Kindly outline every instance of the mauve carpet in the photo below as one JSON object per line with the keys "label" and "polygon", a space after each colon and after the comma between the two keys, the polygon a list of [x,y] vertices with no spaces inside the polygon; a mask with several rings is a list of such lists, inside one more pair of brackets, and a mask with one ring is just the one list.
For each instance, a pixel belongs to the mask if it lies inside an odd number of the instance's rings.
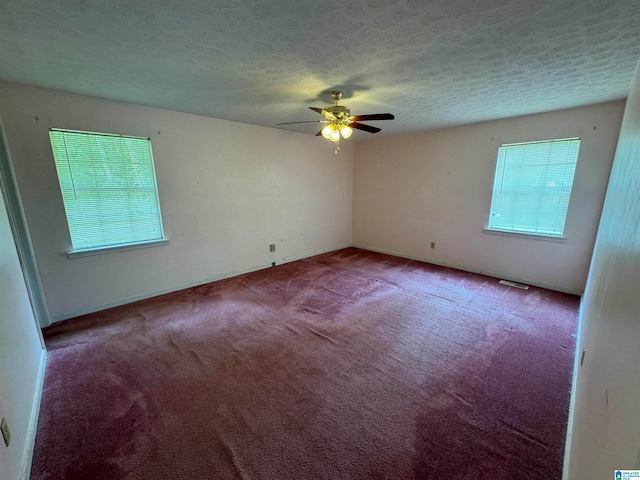
{"label": "mauve carpet", "polygon": [[337,479],[560,479],[568,413],[579,297],[533,287],[525,290],[499,284],[497,279],[353,248],[349,248],[54,324],[44,332],[49,353],[31,480]]}

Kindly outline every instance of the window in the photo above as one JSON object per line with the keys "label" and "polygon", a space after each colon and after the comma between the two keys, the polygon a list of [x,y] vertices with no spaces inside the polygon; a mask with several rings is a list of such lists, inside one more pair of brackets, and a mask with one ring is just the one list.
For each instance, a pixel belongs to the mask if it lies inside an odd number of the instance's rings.
{"label": "window", "polygon": [[487,230],[537,235],[551,237],[562,237],[571,193],[580,143],[579,137],[537,142],[502,145],[499,149],[493,191],[489,222]]}
{"label": "window", "polygon": [[50,138],[73,247],[70,253],[124,246],[139,246],[164,240],[150,140],[145,138],[54,129],[50,129]]}

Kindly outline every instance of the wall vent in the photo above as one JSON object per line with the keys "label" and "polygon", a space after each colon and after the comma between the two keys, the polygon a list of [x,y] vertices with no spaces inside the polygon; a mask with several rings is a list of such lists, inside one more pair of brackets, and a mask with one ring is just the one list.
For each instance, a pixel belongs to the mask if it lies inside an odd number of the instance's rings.
{"label": "wall vent", "polygon": [[500,280],[499,283],[501,284],[510,286],[526,290],[530,287],[527,285],[522,284],[506,280]]}

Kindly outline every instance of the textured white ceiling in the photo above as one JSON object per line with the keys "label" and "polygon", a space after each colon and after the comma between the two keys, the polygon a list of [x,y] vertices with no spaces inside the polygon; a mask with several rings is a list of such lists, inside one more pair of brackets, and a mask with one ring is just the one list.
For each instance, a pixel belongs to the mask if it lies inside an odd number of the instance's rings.
{"label": "textured white ceiling", "polygon": [[[571,107],[626,97],[640,54],[640,2],[636,0],[346,0],[338,1],[280,0],[1,0],[0,5],[0,79],[271,127],[278,122],[319,119],[307,106],[323,107],[332,103],[328,92],[336,88],[345,91],[342,103],[354,114],[389,112],[397,115],[394,121],[370,122],[383,129],[379,136]],[[316,134],[318,125],[303,124],[277,127]],[[374,136],[357,130],[352,138],[361,140]]]}

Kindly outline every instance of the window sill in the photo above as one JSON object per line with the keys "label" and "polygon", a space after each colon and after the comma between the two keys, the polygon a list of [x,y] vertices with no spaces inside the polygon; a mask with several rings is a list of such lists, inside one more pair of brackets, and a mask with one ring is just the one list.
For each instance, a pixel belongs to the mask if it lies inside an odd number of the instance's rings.
{"label": "window sill", "polygon": [[97,248],[80,250],[75,250],[67,252],[67,258],[71,259],[89,256],[100,255],[121,251],[130,250],[153,247],[169,244],[169,239],[165,238],[162,239],[144,242]]}
{"label": "window sill", "polygon": [[499,235],[514,236],[512,237],[531,239],[548,241],[560,243],[567,243],[567,237],[546,235],[503,230],[484,228],[483,231],[488,234]]}

